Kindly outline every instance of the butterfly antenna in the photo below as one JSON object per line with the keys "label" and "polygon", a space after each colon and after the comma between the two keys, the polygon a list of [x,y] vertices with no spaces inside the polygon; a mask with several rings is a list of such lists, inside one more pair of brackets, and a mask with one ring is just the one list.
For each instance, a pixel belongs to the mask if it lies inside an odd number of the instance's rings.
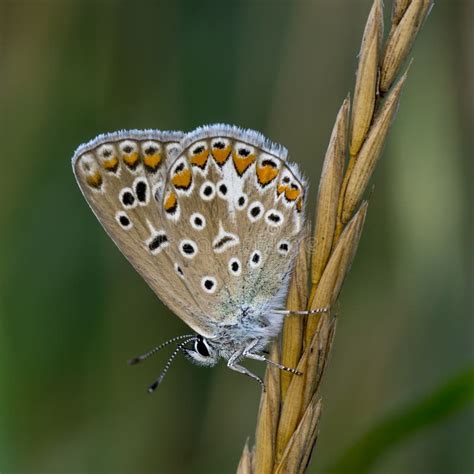
{"label": "butterfly antenna", "polygon": [[134,365],[147,359],[168,345],[182,339],[191,338],[196,336],[192,335],[187,334],[189,335],[184,335],[178,336],[166,341],[160,345],[154,348],[148,352],[144,354],[134,358],[133,358],[127,361],[129,365]]}
{"label": "butterfly antenna", "polygon": [[178,345],[167,361],[161,373],[157,379],[149,386],[148,391],[150,394],[153,393],[160,384],[164,378],[170,367],[173,361],[178,353],[183,350],[184,346],[188,343],[196,340],[198,338],[195,336],[193,336]]}

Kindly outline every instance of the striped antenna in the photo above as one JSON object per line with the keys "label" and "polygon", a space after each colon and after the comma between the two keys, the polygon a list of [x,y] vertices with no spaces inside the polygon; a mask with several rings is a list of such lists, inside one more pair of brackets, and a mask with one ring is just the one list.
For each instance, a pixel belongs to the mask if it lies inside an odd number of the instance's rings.
{"label": "striped antenna", "polygon": [[173,338],[165,342],[146,353],[137,357],[130,359],[128,362],[129,365],[134,365],[147,359],[159,351],[163,348],[170,344],[183,339],[197,337],[194,335],[182,335]]}
{"label": "striped antenna", "polygon": [[197,336],[193,336],[178,345],[174,352],[172,353],[158,378],[149,386],[148,391],[150,394],[153,393],[162,381],[168,371],[171,364],[175,358],[178,353],[183,350],[185,345],[190,342],[197,340]]}

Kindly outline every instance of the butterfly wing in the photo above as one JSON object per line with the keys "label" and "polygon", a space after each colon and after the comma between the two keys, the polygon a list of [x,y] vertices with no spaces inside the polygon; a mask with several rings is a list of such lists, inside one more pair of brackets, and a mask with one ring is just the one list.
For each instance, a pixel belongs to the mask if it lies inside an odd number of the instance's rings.
{"label": "butterfly wing", "polygon": [[286,149],[271,143],[258,133],[223,125],[215,125],[201,128],[187,135],[182,142],[183,151],[169,168],[161,209],[167,233],[173,236],[168,253],[183,273],[183,280],[201,312],[207,315],[209,320],[219,325],[238,324],[241,316],[247,308],[269,310],[282,306],[295,256],[301,237],[304,215],[303,202],[305,189],[303,181],[297,170],[286,163]]}
{"label": "butterfly wing", "polygon": [[180,141],[184,135],[180,132],[140,131],[131,131],[102,135],[88,143],[80,146],[73,157],[73,168],[78,183],[88,203],[108,234],[161,300],[193,329],[204,336],[212,336],[211,329],[206,322],[204,315],[193,310],[196,306],[193,296],[187,289],[182,277],[168,253],[170,239],[165,229],[158,203],[161,201],[168,166],[181,150]]}

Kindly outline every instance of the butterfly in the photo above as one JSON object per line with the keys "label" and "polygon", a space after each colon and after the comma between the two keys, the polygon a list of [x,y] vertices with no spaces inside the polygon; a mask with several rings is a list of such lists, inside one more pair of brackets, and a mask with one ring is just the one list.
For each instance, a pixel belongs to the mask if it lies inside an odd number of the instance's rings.
{"label": "butterfly", "polygon": [[142,361],[169,344],[178,343],[157,380],[149,388],[150,393],[160,384],[175,356],[181,352],[195,364],[212,367],[223,357],[229,368],[253,378],[264,387],[262,380],[240,364],[246,358],[260,360],[296,374],[297,370],[283,366],[267,358],[264,351],[269,342],[279,334],[284,318],[289,312],[283,309],[296,256],[303,234],[307,185],[297,166],[287,160],[288,152],[283,146],[273,143],[258,132],[224,124],[201,126],[188,134],[177,131],[140,130],[122,131],[101,135],[77,148],[72,160],[74,174],[85,198],[103,227],[121,251],[160,299],[196,333],[174,338],[130,362]]}

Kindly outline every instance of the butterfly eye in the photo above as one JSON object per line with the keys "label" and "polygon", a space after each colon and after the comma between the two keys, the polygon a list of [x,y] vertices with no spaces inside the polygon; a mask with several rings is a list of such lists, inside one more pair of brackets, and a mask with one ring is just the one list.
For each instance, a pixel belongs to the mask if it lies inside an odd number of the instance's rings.
{"label": "butterfly eye", "polygon": [[184,355],[192,362],[198,365],[208,367],[212,367],[218,362],[219,358],[219,354],[217,350],[209,344],[207,340],[199,334],[195,340],[193,347],[189,349],[184,349]]}
{"label": "butterfly eye", "polygon": [[205,342],[204,338],[200,337],[196,340],[194,347],[195,351],[204,357],[208,357],[211,355],[210,354],[207,343]]}

